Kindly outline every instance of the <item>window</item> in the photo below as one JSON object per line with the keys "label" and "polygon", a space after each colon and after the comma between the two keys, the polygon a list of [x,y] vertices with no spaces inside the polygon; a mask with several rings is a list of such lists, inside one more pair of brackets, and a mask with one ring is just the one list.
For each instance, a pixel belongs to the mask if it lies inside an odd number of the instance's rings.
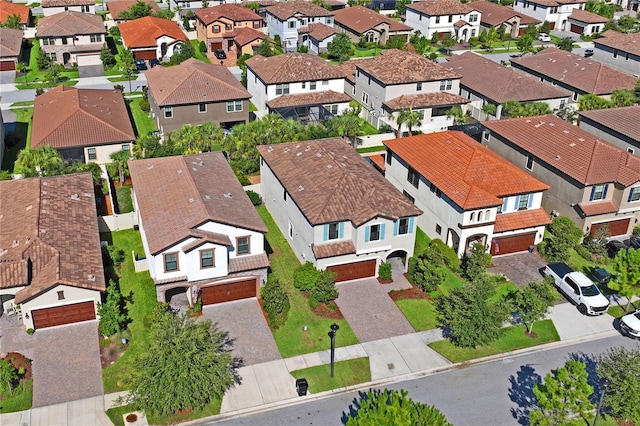
{"label": "window", "polygon": [[422,91],[422,82],[418,82],[416,86],[416,91]]}
{"label": "window", "polygon": [[128,144],[122,144],[121,149],[122,151],[129,152],[130,150],[130,145]]}
{"label": "window", "polygon": [[392,161],[392,153],[390,149],[388,147],[387,149],[385,159],[387,164],[391,165]]}
{"label": "window", "polygon": [[177,253],[168,253],[164,255],[164,258],[165,272],[176,271],[178,270],[178,264]]}
{"label": "window", "polygon": [[448,22],[451,23],[453,22],[453,15],[449,15],[448,18]]}
{"label": "window", "polygon": [[85,13],[89,13],[90,11],[89,6],[87,5],[81,5],[81,12]]}
{"label": "window", "polygon": [[261,27],[260,25],[260,21],[253,21],[253,28],[256,29]]}
{"label": "window", "polygon": [[628,199],[628,202],[634,202],[640,200],[640,187],[634,187],[632,188],[631,188]]}
{"label": "window", "polygon": [[198,109],[199,113],[206,113],[207,111],[207,105],[205,103],[201,103],[198,105]]}
{"label": "window", "polygon": [[287,83],[283,84],[277,84],[276,87],[276,95],[288,94],[289,92],[289,84]]}
{"label": "window", "polygon": [[310,90],[316,90],[317,83],[316,81],[312,81],[311,83],[310,81]]}
{"label": "window", "polygon": [[436,16],[435,19],[435,23],[438,24],[440,23],[440,16]]}
{"label": "window", "polygon": [[96,160],[97,156],[96,153],[96,149],[94,148],[88,148],[88,156],[89,160]]}
{"label": "window", "polygon": [[403,190],[403,195],[409,199],[412,203],[415,203],[415,198],[409,194],[406,190]]}
{"label": "window", "polygon": [[337,115],[338,111],[338,105],[336,104],[332,104],[334,105],[323,105],[324,109],[325,108],[334,115]]}
{"label": "window", "polygon": [[57,60],[57,56],[55,52],[54,53],[50,53],[49,56],[49,57],[51,61],[55,61]]}
{"label": "window", "polygon": [[241,255],[250,253],[250,237],[246,236],[247,237],[237,237],[236,240],[237,255]]}
{"label": "window", "polygon": [[518,201],[518,211],[525,210],[528,208],[531,195],[527,194],[528,195],[523,195],[519,196]]}
{"label": "window", "polygon": [[577,101],[579,96],[578,92],[574,92],[572,97],[573,101]]}
{"label": "window", "polygon": [[289,221],[288,228],[288,234],[290,239],[293,239],[293,226]]}
{"label": "window", "polygon": [[242,105],[242,101],[238,100],[234,101],[227,101],[227,112],[238,112],[243,110]]}
{"label": "window", "polygon": [[439,235],[441,235],[442,231],[442,227],[438,224],[436,224],[436,233]]}
{"label": "window", "polygon": [[478,21],[478,15],[474,14],[470,15],[469,16],[469,21],[470,23],[474,23]]}
{"label": "window", "polygon": [[102,36],[101,34],[98,34],[94,35],[90,35],[90,42],[102,42]]}
{"label": "window", "polygon": [[602,200],[606,198],[607,190],[608,185],[604,184],[600,184],[602,185],[594,185],[591,190],[590,201],[593,201]]}
{"label": "window", "polygon": [[364,92],[362,94],[362,102],[366,105],[368,105],[369,99],[368,93]]}
{"label": "window", "polygon": [[379,241],[384,239],[384,224],[375,224],[377,225],[372,225],[366,228],[365,233],[365,242]]}
{"label": "window", "polygon": [[289,21],[288,24],[288,28],[291,29],[296,28],[296,22],[294,21]]}
{"label": "window", "polygon": [[506,198],[504,199],[503,200],[503,204],[497,207],[497,213],[499,214],[506,210],[507,208],[507,198]]}
{"label": "window", "polygon": [[220,26],[218,25],[214,25],[213,28],[213,32],[216,33],[220,33]]}
{"label": "window", "polygon": [[64,292],[65,291],[57,291],[58,300],[63,300],[65,299]]}
{"label": "window", "polygon": [[471,37],[475,37],[476,35],[476,29],[471,29]]}
{"label": "window", "polygon": [[214,257],[213,255],[214,251],[213,249],[210,249],[206,250],[201,250],[200,253],[200,265],[201,269],[207,268],[215,266],[214,263]]}
{"label": "window", "polygon": [[225,24],[225,30],[228,31],[232,30],[232,25],[230,24]]}
{"label": "window", "polygon": [[431,116],[434,117],[445,116],[447,115],[447,111],[451,108],[449,107],[433,107],[432,109]]}
{"label": "window", "polygon": [[329,81],[327,80],[322,80],[322,85],[328,85],[329,83]]}
{"label": "window", "polygon": [[286,203],[287,200],[287,193],[286,188],[283,193],[283,198]]}
{"label": "window", "polygon": [[486,128],[483,132],[482,137],[484,140],[488,141],[490,136],[490,131],[487,129]]}
{"label": "window", "polygon": [[69,44],[68,43],[68,39],[65,37],[64,37],[60,40],[62,40],[62,44],[65,45]]}
{"label": "window", "polygon": [[634,154],[635,153],[635,149],[630,147],[627,147],[627,152],[631,154]]}
{"label": "window", "polygon": [[164,114],[165,118],[171,118],[173,117],[172,108],[171,106],[166,106],[168,107],[164,107]]}
{"label": "window", "polygon": [[326,18],[326,25],[328,26],[332,26],[332,22],[333,22],[332,18]]}
{"label": "window", "polygon": [[563,98],[560,102],[559,107],[561,109],[565,108],[566,104],[566,100],[564,99]]}
{"label": "window", "polygon": [[306,82],[302,82],[301,85],[302,83],[302,89],[305,89],[306,87]]}
{"label": "window", "polygon": [[442,80],[440,83],[440,90],[442,91],[447,90],[451,90],[452,86],[452,80]]}
{"label": "window", "polygon": [[531,171],[533,168],[534,162],[534,158],[532,154],[528,154],[526,164],[526,169]]}
{"label": "window", "polygon": [[339,237],[339,223],[332,223],[328,225],[328,240],[332,240],[340,238]]}
{"label": "window", "polygon": [[407,177],[407,181],[411,183],[414,187],[418,188],[419,184],[420,175],[419,174],[416,170],[411,167],[408,167]]}
{"label": "window", "polygon": [[397,235],[404,235],[409,233],[410,231],[410,222],[412,222],[414,218],[401,218],[396,222],[398,225]]}
{"label": "window", "polygon": [[472,212],[470,216],[470,222],[474,222],[475,218],[475,212]]}
{"label": "window", "polygon": [[478,213],[478,222],[482,222],[483,220],[483,212],[481,211],[479,212]]}

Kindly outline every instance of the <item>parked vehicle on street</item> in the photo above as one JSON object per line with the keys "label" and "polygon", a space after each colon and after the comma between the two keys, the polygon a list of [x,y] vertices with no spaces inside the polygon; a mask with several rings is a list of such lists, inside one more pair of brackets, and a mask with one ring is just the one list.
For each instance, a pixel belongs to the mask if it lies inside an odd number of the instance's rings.
{"label": "parked vehicle on street", "polygon": [[585,315],[602,315],[607,311],[609,304],[609,300],[602,294],[594,283],[586,276],[583,273],[572,270],[569,266],[564,263],[550,263],[543,270],[544,276],[552,276],[555,282],[555,286],[573,303],[578,307],[579,312]]}
{"label": "parked vehicle on street", "polygon": [[551,42],[552,40],[548,34],[544,33],[539,33],[539,35],[538,40],[542,42]]}
{"label": "parked vehicle on street", "polygon": [[640,338],[640,310],[637,310],[636,312],[626,315],[621,318],[619,323],[620,331],[624,334],[630,337]]}
{"label": "parked vehicle on street", "polygon": [[602,285],[605,286],[608,284],[611,279],[611,275],[606,269],[602,268],[595,268],[591,273],[592,276],[597,283]]}
{"label": "parked vehicle on street", "polygon": [[620,250],[627,250],[629,247],[622,242],[620,241],[614,240],[610,240],[612,241],[608,241],[605,245],[606,250],[609,257],[614,258]]}

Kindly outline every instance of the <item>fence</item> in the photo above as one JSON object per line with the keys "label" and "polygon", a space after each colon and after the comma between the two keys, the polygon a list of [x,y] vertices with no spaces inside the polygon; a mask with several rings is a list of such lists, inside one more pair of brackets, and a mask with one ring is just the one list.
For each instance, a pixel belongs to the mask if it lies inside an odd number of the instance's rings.
{"label": "fence", "polygon": [[148,261],[146,258],[136,259],[136,256],[134,251],[132,250],[131,254],[134,265],[134,269],[136,273],[149,270]]}
{"label": "fence", "polygon": [[98,218],[99,232],[110,232],[117,231],[125,229],[132,229],[138,225],[138,218],[136,212],[129,212],[129,213],[109,215],[107,216],[99,216]]}

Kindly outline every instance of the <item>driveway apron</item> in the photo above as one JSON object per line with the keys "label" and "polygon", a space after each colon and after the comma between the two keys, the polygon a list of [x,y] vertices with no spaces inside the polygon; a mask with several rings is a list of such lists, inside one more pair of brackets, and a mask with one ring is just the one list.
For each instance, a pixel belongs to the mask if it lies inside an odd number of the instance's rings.
{"label": "driveway apron", "polygon": [[526,252],[493,257],[492,260],[492,266],[487,271],[494,274],[502,274],[515,284],[521,286],[528,284],[532,281],[539,281],[544,279],[539,270],[547,264],[538,253],[532,253]]}

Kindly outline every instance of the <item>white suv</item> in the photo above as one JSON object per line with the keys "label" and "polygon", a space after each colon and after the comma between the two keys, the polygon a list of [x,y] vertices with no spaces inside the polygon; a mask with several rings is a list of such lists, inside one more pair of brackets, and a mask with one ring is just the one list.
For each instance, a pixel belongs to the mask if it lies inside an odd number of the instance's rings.
{"label": "white suv", "polygon": [[539,33],[539,35],[538,40],[542,42],[550,42],[552,41],[549,35],[545,33]]}

